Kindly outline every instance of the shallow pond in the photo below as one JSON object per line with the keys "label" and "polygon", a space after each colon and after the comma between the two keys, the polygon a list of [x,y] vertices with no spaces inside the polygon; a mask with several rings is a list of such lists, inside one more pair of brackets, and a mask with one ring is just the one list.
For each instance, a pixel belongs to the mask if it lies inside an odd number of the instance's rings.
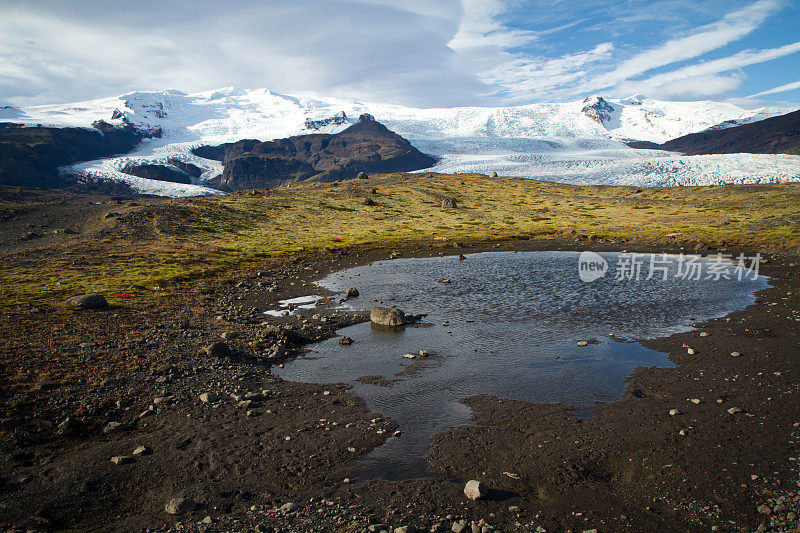
{"label": "shallow pond", "polygon": [[[410,313],[427,313],[421,325],[390,332],[365,323],[340,330],[340,334],[353,338],[353,345],[343,346],[335,338],[312,346],[310,352],[276,372],[292,381],[349,383],[371,410],[397,422],[403,434],[367,455],[361,475],[397,479],[423,475],[426,471],[425,457],[432,435],[470,422],[470,410],[458,400],[477,394],[540,402],[560,402],[580,410],[595,403],[619,399],[624,389],[623,379],[637,366],[672,366],[667,355],[622,339],[644,339],[664,336],[689,329],[696,322],[725,315],[755,302],[754,293],[767,286],[766,279],[737,268],[735,264],[707,258],[691,261],[675,256],[637,256],[607,253],[585,259],[607,263],[607,274],[590,283],[580,280],[578,252],[493,252],[468,255],[462,261],[456,256],[429,258],[395,259],[337,272],[318,282],[324,288],[341,294],[349,287],[357,287],[361,295],[344,304],[356,309],[373,305],[396,306]],[[630,265],[640,264],[637,281]],[[428,357],[405,358],[426,350]],[[718,275],[723,269],[730,280]]]}

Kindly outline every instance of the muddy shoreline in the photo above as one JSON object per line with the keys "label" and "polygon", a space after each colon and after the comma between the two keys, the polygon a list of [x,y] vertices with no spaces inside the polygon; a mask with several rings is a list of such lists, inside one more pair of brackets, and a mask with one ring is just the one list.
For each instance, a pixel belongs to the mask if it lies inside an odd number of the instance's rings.
{"label": "muddy shoreline", "polygon": [[[362,457],[392,433],[393,423],[365,410],[362,402],[337,385],[318,386],[286,382],[271,375],[267,369],[291,356],[304,345],[333,335],[338,328],[366,319],[364,313],[326,313],[322,316],[264,318],[251,310],[310,293],[311,283],[334,271],[389,258],[395,251],[403,257],[513,250],[576,250],[648,252],[681,252],[680,246],[584,241],[577,240],[519,241],[468,244],[445,241],[379,249],[335,251],[297,257],[238,280],[218,298],[198,302],[193,295],[164,308],[120,309],[80,315],[82,320],[64,328],[63,317],[42,314],[19,326],[28,332],[70,329],[68,334],[51,336],[51,349],[70,349],[88,360],[124,353],[126,358],[145,357],[149,361],[91,391],[98,399],[80,398],[83,383],[41,390],[40,409],[35,400],[18,408],[3,429],[0,504],[0,527],[24,526],[42,530],[167,530],[179,526],[191,531],[361,530],[374,523],[449,531],[454,521],[483,522],[497,530],[620,531],[753,530],[797,508],[797,457],[800,453],[799,348],[800,277],[796,257],[773,257],[760,268],[773,284],[747,309],[701,324],[693,331],[642,343],[670,354],[675,369],[638,369],[629,379],[623,399],[592,408],[594,418],[577,419],[560,406],[515,402],[486,397],[468,398],[478,426],[459,428],[435,437],[429,460],[438,477],[400,482],[381,481],[344,482]],[[478,478],[492,488],[488,500],[473,502],[462,496],[463,482]],[[165,503],[181,495],[197,502],[197,510],[174,516],[164,513]],[[783,510],[764,515],[756,507],[789,494]],[[152,450],[124,464],[112,464],[110,457],[129,456],[138,445]],[[82,418],[71,416],[76,428],[58,435],[61,422],[79,404]],[[209,355],[201,349],[223,339],[233,353]],[[124,423],[125,429],[103,433],[109,421]],[[73,347],[79,338],[92,338],[95,346]],[[31,418],[45,422],[41,431],[31,432]],[[219,400],[206,403],[199,396],[212,391]],[[684,252],[717,253],[693,248]],[[29,341],[44,343],[35,333]],[[22,341],[6,348],[22,349]]]}

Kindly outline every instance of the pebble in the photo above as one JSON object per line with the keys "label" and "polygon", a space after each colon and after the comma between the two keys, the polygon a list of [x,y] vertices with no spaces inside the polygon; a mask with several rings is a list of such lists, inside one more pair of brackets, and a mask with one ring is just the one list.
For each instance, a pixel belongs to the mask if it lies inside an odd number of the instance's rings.
{"label": "pebble", "polygon": [[194,510],[197,506],[196,502],[188,498],[182,497],[174,498],[167,503],[165,507],[165,511],[167,514],[174,515],[180,514]]}
{"label": "pebble", "polygon": [[402,357],[409,359],[413,359],[417,356],[415,354],[407,353]]}
{"label": "pebble", "polygon": [[732,415],[738,413],[742,411],[739,407],[730,407],[732,408],[727,409],[727,413]]}
{"label": "pebble", "polygon": [[464,493],[469,499],[474,500],[482,499],[487,495],[488,491],[487,487],[484,484],[477,480],[471,480],[466,483],[464,490]]}
{"label": "pebble", "polygon": [[578,341],[577,344],[578,347],[584,347],[588,345],[588,342],[586,341]]}
{"label": "pebble", "polygon": [[131,457],[127,456],[113,456],[115,457],[111,457],[111,462],[117,465],[126,464],[132,462],[133,460]]}
{"label": "pebble", "polygon": [[295,511],[299,508],[298,504],[291,502],[284,504],[280,509],[281,512],[286,513],[290,513]]}
{"label": "pebble", "polygon": [[674,409],[670,409],[669,414],[671,416],[681,415],[682,413],[682,411],[678,409],[672,408]]}
{"label": "pebble", "polygon": [[464,533],[468,527],[465,521],[457,521],[452,524],[451,531],[454,533]]}
{"label": "pebble", "polygon": [[147,455],[151,453],[151,450],[146,446],[137,446],[132,453],[133,456]]}
{"label": "pebble", "polygon": [[218,402],[219,398],[215,393],[211,392],[205,392],[207,393],[202,393],[200,396],[200,400],[204,403],[213,403]]}
{"label": "pebble", "polygon": [[125,429],[125,425],[121,423],[112,421],[107,424],[103,429],[103,434],[108,434],[116,432]]}
{"label": "pebble", "polygon": [[694,349],[692,348],[687,348],[687,354],[692,355],[694,355],[696,353]]}
{"label": "pebble", "polygon": [[740,352],[735,351],[730,353],[730,355],[733,357],[739,357],[741,356]]}

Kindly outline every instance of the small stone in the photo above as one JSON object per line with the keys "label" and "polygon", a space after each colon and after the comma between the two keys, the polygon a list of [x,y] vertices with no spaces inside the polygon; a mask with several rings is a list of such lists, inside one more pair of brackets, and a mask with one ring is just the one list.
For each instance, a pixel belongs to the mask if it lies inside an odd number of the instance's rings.
{"label": "small stone", "polygon": [[772,509],[767,505],[766,504],[762,504],[757,507],[757,512],[761,514],[768,515],[772,514]]}
{"label": "small stone", "polygon": [[67,300],[67,304],[80,309],[104,309],[110,307],[104,296],[97,294],[86,294],[72,297]]}
{"label": "small stone", "polygon": [[353,287],[351,287],[347,289],[346,293],[346,297],[349,298],[354,298],[359,296],[360,295],[359,290]]}
{"label": "small stone", "polygon": [[700,332],[699,336],[702,337],[707,337],[709,334],[706,332]]}
{"label": "small stone", "polygon": [[442,200],[441,204],[441,208],[447,208],[456,209],[457,207],[457,203],[455,199],[453,198],[446,198]]}
{"label": "small stone", "polygon": [[280,511],[284,513],[290,513],[296,511],[299,507],[299,505],[295,503],[291,502],[289,502],[280,507]]}
{"label": "small stone", "polygon": [[518,513],[520,510],[521,509],[517,506],[513,505],[508,507],[508,511],[514,513]]}
{"label": "small stone", "polygon": [[588,345],[588,342],[586,341],[578,341],[577,344],[578,347],[584,347]]}
{"label": "small stone", "polygon": [[132,462],[133,460],[131,457],[127,456],[113,456],[115,457],[111,457],[111,462],[117,465],[126,464]]}
{"label": "small stone", "polygon": [[424,350],[420,350],[419,353],[419,357],[420,357],[424,358],[429,356],[430,355],[429,352],[428,352]]}
{"label": "small stone", "polygon": [[117,432],[125,429],[127,427],[123,424],[118,422],[111,421],[103,429],[103,434],[109,434]]}
{"label": "small stone", "polygon": [[738,407],[732,407],[728,409],[727,408],[727,413],[732,415],[738,413],[740,413],[742,410]]}
{"label": "small stone", "polygon": [[394,533],[416,533],[417,529],[413,526],[402,526],[394,529]]}
{"label": "small stone", "polygon": [[478,480],[471,480],[466,483],[464,490],[464,493],[469,499],[474,500],[485,498],[488,493],[487,487]]}
{"label": "small stone", "polygon": [[682,413],[682,411],[678,409],[672,408],[674,409],[670,409],[669,414],[670,416],[674,416],[681,415]]}
{"label": "small stone", "polygon": [[46,391],[55,389],[60,387],[60,382],[53,380],[43,380],[37,385],[36,389],[42,391]]}
{"label": "small stone", "polygon": [[153,452],[146,446],[139,446],[132,451],[132,455],[137,456],[144,455],[148,455]]}
{"label": "small stone", "polygon": [[457,521],[452,524],[451,531],[454,533],[464,533],[468,527],[465,521]]}
{"label": "small stone", "polygon": [[219,341],[211,344],[203,348],[204,353],[209,356],[214,357],[223,357],[231,355],[233,351],[225,342]]}
{"label": "small stone", "polygon": [[195,510],[197,506],[196,502],[188,498],[182,497],[174,498],[165,506],[165,513],[172,515],[176,515]]}
{"label": "small stone", "polygon": [[346,336],[339,339],[339,344],[344,345],[351,345],[353,342],[353,340],[349,337]]}
{"label": "small stone", "polygon": [[413,359],[417,356],[415,354],[409,353],[405,353],[403,357],[407,359]]}
{"label": "small stone", "polygon": [[702,403],[702,400],[697,398],[694,398],[690,400],[690,402],[696,405],[698,405]]}
{"label": "small stone", "polygon": [[206,516],[201,522],[202,524],[206,524],[207,525],[212,523],[212,519],[211,516]]}
{"label": "small stone", "polygon": [[733,357],[739,357],[741,356],[740,352],[735,351],[730,353],[730,355]]}
{"label": "small stone", "polygon": [[219,398],[215,393],[211,392],[205,392],[200,395],[200,400],[204,403],[214,403],[220,400],[219,399]]}
{"label": "small stone", "polygon": [[401,437],[402,433],[400,430],[396,430],[393,434],[394,437],[397,438]]}
{"label": "small stone", "polygon": [[687,348],[687,354],[692,355],[694,355],[696,353],[694,349],[692,348]]}

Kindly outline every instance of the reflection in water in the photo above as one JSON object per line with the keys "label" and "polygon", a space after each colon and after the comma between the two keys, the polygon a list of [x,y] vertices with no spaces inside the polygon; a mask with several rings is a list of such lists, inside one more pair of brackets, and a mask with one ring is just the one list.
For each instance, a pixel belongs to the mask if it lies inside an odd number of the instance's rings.
{"label": "reflection in water", "polygon": [[[355,285],[362,295],[351,302],[353,306],[395,305],[409,313],[427,313],[426,327],[410,327],[394,332],[359,324],[339,331],[355,340],[353,345],[342,347],[335,338],[312,346],[312,352],[277,371],[284,378],[296,381],[349,383],[371,410],[396,421],[404,434],[372,452],[366,459],[363,475],[404,478],[422,475],[426,470],[424,459],[432,435],[470,422],[470,410],[457,400],[478,394],[541,402],[558,402],[578,408],[619,398],[624,388],[623,380],[637,366],[671,366],[666,355],[632,342],[619,342],[621,338],[653,338],[688,329],[694,322],[725,315],[754,301],[753,293],[767,285],[765,279],[743,281],[681,280],[671,275],[663,282],[660,275],[650,280],[615,280],[611,274],[590,284],[579,281],[576,252],[496,252],[471,255],[461,261],[455,257],[404,259],[380,262],[335,273],[320,282],[321,286],[340,293]],[[612,274],[619,255],[603,253]],[[429,357],[409,359],[403,355],[424,350],[431,353]],[[578,348],[577,341],[598,339]]]}

